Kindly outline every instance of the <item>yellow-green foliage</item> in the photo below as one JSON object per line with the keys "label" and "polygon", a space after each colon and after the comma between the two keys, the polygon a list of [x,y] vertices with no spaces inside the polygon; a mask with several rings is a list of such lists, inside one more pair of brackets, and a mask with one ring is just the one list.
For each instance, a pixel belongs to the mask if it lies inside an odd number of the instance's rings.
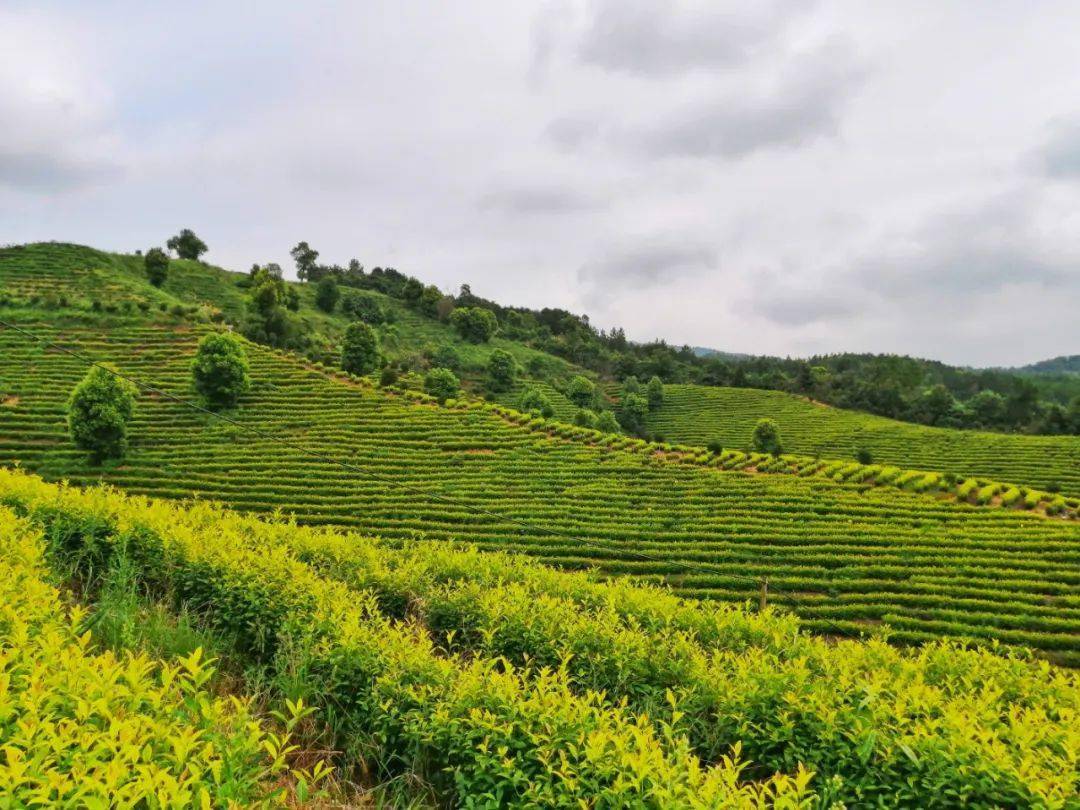
{"label": "yellow-green foliage", "polygon": [[269,780],[284,768],[283,741],[264,732],[241,700],[214,699],[204,688],[213,671],[198,651],[172,664],[159,664],[140,654],[95,653],[89,648],[90,634],[79,630],[84,610],[62,606],[57,590],[47,582],[41,535],[6,509],[0,509],[0,806],[7,807],[190,807],[209,807],[276,799],[269,791]]}
{"label": "yellow-green foliage", "polygon": [[167,593],[199,613],[208,626],[234,639],[254,662],[273,668],[303,664],[289,676],[331,710],[338,743],[387,777],[409,765],[454,803],[482,806],[609,807],[808,807],[810,773],[801,767],[756,781],[745,781],[737,747],[711,766],[701,762],[678,731],[610,704],[601,692],[577,690],[564,669],[516,667],[502,659],[476,655],[465,659],[441,654],[422,626],[392,621],[380,612],[373,596],[317,574],[282,544],[270,543],[265,525],[203,505],[187,512],[174,506],[131,499],[100,490],[85,493],[53,486],[17,473],[0,470],[0,501],[15,504],[49,529],[54,551],[93,570],[122,553],[137,561],[144,586]]}
{"label": "yellow-green foliage", "polygon": [[48,529],[58,551],[99,567],[120,547],[138,561],[146,584],[167,589],[189,605],[207,605],[206,622],[248,644],[253,657],[272,665],[281,650],[305,649],[303,671],[324,703],[335,708],[338,743],[393,775],[396,763],[416,763],[446,796],[559,806],[595,798],[595,806],[749,806],[763,801],[789,807],[810,800],[860,806],[1072,807],[1079,799],[1075,764],[1080,756],[1080,684],[1075,673],[1022,657],[938,642],[908,653],[879,641],[830,643],[798,632],[791,616],[760,615],[684,600],[663,591],[550,571],[513,557],[431,543],[392,548],[370,539],[243,518],[204,504],[188,509],[95,491],[85,493],[48,485],[20,473],[0,472],[0,501],[14,504]]}

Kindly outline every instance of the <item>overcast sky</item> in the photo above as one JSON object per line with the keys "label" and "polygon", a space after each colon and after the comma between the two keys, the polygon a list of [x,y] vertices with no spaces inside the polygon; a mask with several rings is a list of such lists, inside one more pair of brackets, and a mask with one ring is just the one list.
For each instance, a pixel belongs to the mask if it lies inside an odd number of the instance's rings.
{"label": "overcast sky", "polygon": [[192,227],[210,246],[208,260],[237,270],[274,260],[288,267],[288,248],[307,239],[327,262],[391,266],[452,291],[463,282],[499,302],[585,311],[598,327],[623,326],[633,340],[657,338],[742,352],[802,355],[842,350],[902,352],[973,365],[1019,364],[1080,349],[1080,6],[1072,2],[895,2],[560,0],[549,2],[285,2],[231,3],[64,2],[0,0],[0,243],[56,239],[127,251],[159,244],[181,227]]}

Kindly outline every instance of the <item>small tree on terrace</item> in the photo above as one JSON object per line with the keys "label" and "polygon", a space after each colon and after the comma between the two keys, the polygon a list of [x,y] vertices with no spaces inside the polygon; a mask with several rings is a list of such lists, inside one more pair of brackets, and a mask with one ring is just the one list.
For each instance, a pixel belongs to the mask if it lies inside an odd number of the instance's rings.
{"label": "small tree on terrace", "polygon": [[658,376],[653,376],[649,381],[646,388],[646,394],[650,409],[656,409],[663,403],[664,397],[664,386],[661,380]]}
{"label": "small tree on terrace", "polygon": [[329,313],[333,312],[341,296],[337,282],[331,277],[328,276],[321,279],[318,283],[315,296],[315,303],[318,308],[323,311]]}
{"label": "small tree on terrace", "polygon": [[302,241],[293,248],[290,253],[296,265],[298,278],[302,281],[308,280],[316,266],[316,263],[319,256],[319,252],[311,247],[306,241]]}
{"label": "small tree on terrace", "polygon": [[68,427],[73,440],[79,448],[89,451],[91,458],[97,461],[105,458],[122,456],[127,446],[127,427],[133,413],[137,389],[132,383],[111,373],[113,367],[92,367],[73,391],[68,404]]}
{"label": "small tree on terrace", "polygon": [[486,342],[497,332],[498,324],[495,314],[488,310],[478,307],[464,307],[453,310],[450,316],[450,323],[463,339],[477,344]]}
{"label": "small tree on terrace", "polygon": [[612,433],[619,433],[619,424],[614,414],[610,411],[603,411],[596,420],[596,429],[603,432]]}
{"label": "small tree on terrace", "polygon": [[542,392],[535,388],[529,388],[524,393],[521,398],[519,406],[522,412],[539,414],[545,418],[551,418],[554,414],[554,408],[551,402]]}
{"label": "small tree on terrace", "polygon": [[622,398],[618,420],[626,430],[635,433],[641,433],[645,426],[645,422],[649,409],[648,400],[640,394],[627,394]]}
{"label": "small tree on terrace", "polygon": [[458,393],[460,384],[456,375],[447,368],[436,368],[429,371],[425,378],[424,386],[427,393],[441,403],[454,396]]}
{"label": "small tree on terrace", "polygon": [[752,436],[752,445],[755,452],[777,455],[782,454],[782,447],[779,428],[775,420],[768,418],[762,418],[756,424]]}
{"label": "small tree on terrace", "polygon": [[595,387],[591,381],[584,377],[579,375],[572,378],[567,388],[566,395],[569,400],[580,408],[591,408],[595,403]]}
{"label": "small tree on terrace", "polygon": [[153,286],[159,287],[163,284],[167,277],[169,266],[169,258],[167,254],[159,248],[155,247],[148,250],[144,257],[144,268],[147,275],[148,279]]}
{"label": "small tree on terrace", "polygon": [[195,357],[192,362],[192,371],[195,390],[210,404],[223,407],[232,407],[250,386],[249,367],[245,351],[239,339],[229,333],[209,333],[200,340]]}
{"label": "small tree on terrace", "polygon": [[343,340],[341,366],[347,372],[359,375],[366,375],[375,369],[379,364],[379,344],[377,335],[370,325],[361,321],[357,321],[350,324],[347,328]]}
{"label": "small tree on terrace", "polygon": [[501,392],[509,390],[513,387],[517,373],[517,365],[512,355],[503,349],[495,349],[488,358],[487,366],[488,388],[493,392]]}
{"label": "small tree on terrace", "polygon": [[190,229],[185,228],[177,235],[167,240],[167,248],[175,252],[180,259],[198,260],[200,256],[208,250],[207,245]]}

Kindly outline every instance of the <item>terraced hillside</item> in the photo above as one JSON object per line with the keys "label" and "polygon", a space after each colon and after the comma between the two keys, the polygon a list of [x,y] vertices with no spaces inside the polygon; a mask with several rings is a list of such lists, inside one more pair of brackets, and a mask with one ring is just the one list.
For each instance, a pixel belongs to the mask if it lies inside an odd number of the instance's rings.
{"label": "terraced hillside", "polygon": [[859,449],[869,450],[874,462],[967,475],[976,475],[1028,486],[1057,488],[1069,495],[1080,495],[1080,437],[1020,435],[966,431],[921,426],[815,403],[798,396],[772,391],[687,385],[667,385],[664,404],[649,415],[648,427],[670,441],[701,445],[717,439],[727,448],[747,449],[756,420],[765,417],[776,419],[786,452],[840,459],[853,458]]}
{"label": "terraced hillside", "polygon": [[[352,526],[389,538],[433,537],[471,540],[481,548],[519,550],[568,567],[599,566],[604,572],[666,579],[682,594],[732,600],[756,599],[758,579],[769,576],[773,602],[794,606],[814,630],[855,633],[888,621],[898,640],[922,640],[941,635],[967,635],[1033,645],[1063,661],[1080,662],[1080,524],[1007,510],[977,508],[898,490],[779,475],[754,475],[669,463],[646,455],[568,441],[511,424],[479,407],[443,409],[341,382],[279,354],[251,345],[254,387],[233,415],[239,422],[299,443],[352,465],[351,469],[303,455],[272,440],[255,438],[162,397],[140,397],[131,450],[122,462],[95,468],[69,444],[64,425],[65,398],[86,369],[77,360],[0,329],[0,462],[83,483],[106,480],[133,492],[182,498],[199,495],[257,512],[285,511],[303,522]],[[190,397],[189,360],[201,327],[114,318],[107,329],[93,316],[21,320],[27,328],[162,385],[168,392]]]}

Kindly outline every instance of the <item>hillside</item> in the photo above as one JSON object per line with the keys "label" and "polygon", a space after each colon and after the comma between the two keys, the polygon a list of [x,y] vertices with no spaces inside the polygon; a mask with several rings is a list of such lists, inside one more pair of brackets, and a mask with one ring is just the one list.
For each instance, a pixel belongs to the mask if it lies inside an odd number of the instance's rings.
{"label": "hillside", "polygon": [[1080,374],[1080,355],[1071,355],[1069,356],[1061,356],[1016,368],[1011,370],[1019,373],[1044,375],[1049,374]]}
{"label": "hillside", "polygon": [[647,427],[668,441],[699,445],[715,440],[730,448],[747,450],[756,420],[766,416],[777,421],[786,452],[852,460],[860,449],[869,451],[875,462],[991,478],[1035,487],[1057,489],[1070,495],[1080,495],[1080,436],[1047,436],[992,433],[920,426],[863,413],[835,408],[791,394],[751,389],[672,384],[665,386],[664,404],[649,414]]}
{"label": "hillside", "polygon": [[272,701],[290,695],[314,712],[299,729],[328,746],[339,773],[397,787],[396,799],[413,785],[433,807],[465,804],[479,795],[502,797],[492,806],[622,806],[761,808],[908,803],[914,806],[1069,806],[1079,789],[1072,763],[1080,743],[1071,721],[1080,700],[1077,675],[1019,658],[938,643],[907,653],[873,642],[829,642],[808,636],[789,617],[680,600],[662,591],[553,572],[509,555],[477,555],[474,549],[442,543],[391,544],[365,537],[255,521],[203,503],[190,508],[45,484],[24,474],[0,470],[0,503],[27,516],[20,529],[40,561],[45,538],[51,538],[50,563],[107,596],[122,570],[130,587],[167,616],[184,616],[240,668],[236,683],[258,682]]}
{"label": "hillside", "polygon": [[[352,526],[389,538],[431,537],[470,540],[482,548],[522,551],[561,565],[665,579],[680,593],[738,601],[756,597],[760,577],[769,576],[775,603],[793,606],[813,629],[854,634],[887,621],[897,640],[926,640],[946,633],[1032,644],[1063,660],[1076,660],[1080,649],[1080,595],[1075,571],[1080,557],[1079,525],[1003,509],[979,509],[900,490],[781,475],[755,475],[660,461],[653,456],[576,442],[510,423],[483,408],[443,408],[339,380],[284,355],[251,344],[253,388],[230,417],[323,454],[324,460],[308,458],[272,439],[256,438],[158,395],[140,397],[130,450],[123,461],[95,467],[69,443],[64,424],[65,398],[86,368],[77,360],[3,329],[0,368],[0,462],[75,482],[109,481],[132,492],[180,498],[199,495],[257,512],[285,511],[303,522]],[[36,315],[21,322],[36,332],[160,385],[168,393],[190,397],[189,361],[202,326],[90,315]]]}

